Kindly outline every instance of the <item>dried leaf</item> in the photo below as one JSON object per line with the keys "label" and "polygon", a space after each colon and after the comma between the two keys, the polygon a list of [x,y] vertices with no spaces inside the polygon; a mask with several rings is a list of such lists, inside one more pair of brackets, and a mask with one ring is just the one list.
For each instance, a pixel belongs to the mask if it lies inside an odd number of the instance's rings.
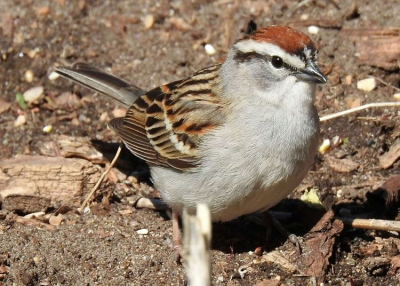
{"label": "dried leaf", "polygon": [[8,102],[3,100],[3,99],[0,98],[0,114],[1,114],[8,111],[10,109],[11,105],[12,104]]}
{"label": "dried leaf", "polygon": [[337,159],[331,156],[325,156],[324,158],[330,168],[337,172],[344,173],[348,173],[357,170],[357,169],[359,166],[359,164],[349,159]]}
{"label": "dried leaf", "polygon": [[381,168],[386,169],[390,167],[397,161],[400,156],[400,139],[397,139],[390,148],[388,152],[387,152],[381,156],[380,156],[379,160]]}
{"label": "dried leaf", "polygon": [[399,268],[400,270],[400,255],[398,255],[393,257],[392,257],[390,262],[391,264],[391,268],[390,266],[391,270],[395,273]]}

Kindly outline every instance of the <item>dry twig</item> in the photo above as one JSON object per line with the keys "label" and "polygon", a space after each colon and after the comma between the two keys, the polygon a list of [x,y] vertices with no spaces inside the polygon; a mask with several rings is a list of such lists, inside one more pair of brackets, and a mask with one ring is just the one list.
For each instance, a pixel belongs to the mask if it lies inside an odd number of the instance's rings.
{"label": "dry twig", "polygon": [[339,112],[327,115],[320,117],[320,122],[322,122],[337,118],[343,116],[360,111],[371,108],[390,107],[400,107],[400,102],[381,102],[379,103],[371,103],[360,106]]}
{"label": "dry twig", "polygon": [[78,213],[79,211],[81,213],[89,201],[92,197],[95,191],[97,190],[104,178],[110,171],[116,162],[120,154],[122,149],[120,145],[114,158],[111,163],[107,169],[101,176],[94,187],[92,189],[82,204],[78,209]]}
{"label": "dry twig", "polygon": [[385,231],[396,231],[400,232],[400,221],[381,220],[375,219],[367,219],[347,218],[339,217],[335,219],[341,220],[346,226],[349,226],[358,229],[384,230]]}

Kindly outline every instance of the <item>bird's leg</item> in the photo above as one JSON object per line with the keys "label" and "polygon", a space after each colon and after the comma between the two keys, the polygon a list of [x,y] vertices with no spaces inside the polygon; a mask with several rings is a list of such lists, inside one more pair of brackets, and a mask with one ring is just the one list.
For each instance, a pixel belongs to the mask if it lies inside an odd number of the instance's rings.
{"label": "bird's leg", "polygon": [[275,228],[283,237],[287,238],[291,235],[275,218],[267,211],[266,211],[261,214],[263,214],[263,218],[267,225],[267,240],[270,235],[271,231],[271,227]]}
{"label": "bird's leg", "polygon": [[181,232],[179,226],[179,217],[177,212],[172,211],[172,217],[173,237],[173,246],[176,252],[177,256],[177,261],[179,261],[181,256],[182,246]]}

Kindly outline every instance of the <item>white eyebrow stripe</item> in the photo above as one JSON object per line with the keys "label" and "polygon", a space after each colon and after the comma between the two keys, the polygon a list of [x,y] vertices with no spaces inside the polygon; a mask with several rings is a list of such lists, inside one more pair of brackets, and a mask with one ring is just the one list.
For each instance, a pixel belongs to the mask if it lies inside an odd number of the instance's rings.
{"label": "white eyebrow stripe", "polygon": [[235,44],[235,47],[241,52],[245,53],[254,52],[258,53],[262,55],[278,56],[282,58],[284,62],[299,69],[304,68],[305,64],[299,57],[291,55],[283,50],[279,47],[273,44],[264,42],[262,43],[250,39],[245,41],[240,41]]}

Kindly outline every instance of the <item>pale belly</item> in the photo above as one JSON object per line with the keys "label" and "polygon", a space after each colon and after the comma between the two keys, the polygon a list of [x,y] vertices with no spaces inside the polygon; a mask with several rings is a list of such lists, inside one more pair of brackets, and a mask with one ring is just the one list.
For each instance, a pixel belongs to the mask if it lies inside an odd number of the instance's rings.
{"label": "pale belly", "polygon": [[[164,201],[176,212],[181,212],[184,206],[189,212],[194,213],[197,203],[204,203],[209,206],[214,221],[228,221],[245,214],[268,209],[276,204],[284,198],[298,186],[313,162],[318,142],[319,131],[318,118],[315,111],[314,115],[306,114],[299,114],[297,119],[293,119],[282,113],[282,118],[275,119],[280,115],[275,113],[273,118],[264,120],[257,125],[245,117],[231,122],[232,127],[218,130],[218,134],[209,137],[203,143],[200,151],[203,155],[198,168],[193,172],[182,172],[161,167],[152,167],[151,171],[156,187],[160,192]],[[235,136],[234,132],[241,132],[241,136]],[[275,121],[283,124],[285,129],[278,125]],[[274,120],[274,122],[266,124],[266,120]],[[254,134],[258,134],[256,140],[250,140],[255,138]],[[229,140],[225,138],[235,138],[235,140]]]}

